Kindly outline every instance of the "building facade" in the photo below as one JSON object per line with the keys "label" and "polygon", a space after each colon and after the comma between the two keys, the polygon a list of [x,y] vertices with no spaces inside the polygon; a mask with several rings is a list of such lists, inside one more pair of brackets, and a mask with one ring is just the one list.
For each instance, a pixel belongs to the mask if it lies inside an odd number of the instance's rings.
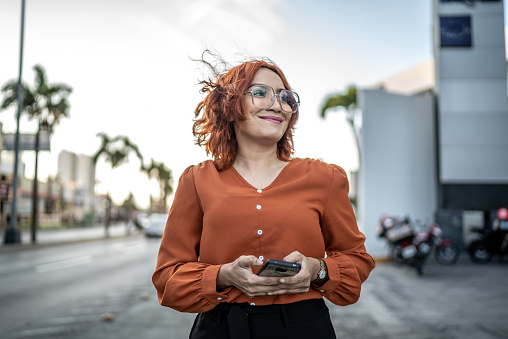
{"label": "building facade", "polygon": [[92,158],[89,156],[78,154],[63,150],[58,157],[58,178],[62,185],[63,189],[62,195],[63,207],[63,211],[62,218],[64,222],[92,223],[97,213],[102,213],[101,209],[96,209],[97,199],[94,192],[95,184],[95,165]]}
{"label": "building facade", "polygon": [[507,75],[503,1],[434,0],[434,59],[376,85],[359,93],[359,105],[362,112],[362,165],[359,176],[359,219],[366,233],[369,252],[378,255],[386,254],[387,250],[383,240],[377,237],[375,227],[381,214],[408,215],[427,224],[435,220],[442,226],[446,237],[451,237],[464,248],[467,244],[469,227],[477,226],[490,227],[491,217],[495,209],[508,205],[508,118]]}

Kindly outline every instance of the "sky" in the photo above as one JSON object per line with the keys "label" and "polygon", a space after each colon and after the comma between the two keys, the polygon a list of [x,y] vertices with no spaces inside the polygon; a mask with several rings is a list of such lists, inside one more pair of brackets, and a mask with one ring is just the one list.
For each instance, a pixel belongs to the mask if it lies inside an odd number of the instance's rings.
{"label": "sky", "polygon": [[[34,74],[32,67],[37,64],[44,65],[50,83],[62,82],[72,86],[70,117],[61,121],[51,139],[51,152],[40,152],[39,176],[41,180],[57,173],[58,153],[63,150],[92,156],[101,143],[96,133],[104,132],[110,136],[125,135],[138,146],[147,163],[152,159],[166,164],[173,172],[175,183],[185,168],[208,159],[204,150],[195,144],[192,134],[193,112],[203,95],[199,93],[198,81],[209,74],[200,64],[190,59],[198,59],[206,48],[216,51],[233,65],[250,57],[268,57],[281,67],[292,87],[301,97],[300,115],[295,135],[295,156],[316,158],[342,166],[349,172],[358,168],[354,139],[342,111],[330,112],[324,120],[319,117],[320,105],[328,94],[344,91],[348,85],[367,86],[432,58],[432,0],[312,0],[268,0],[257,2],[237,0],[97,0],[79,1],[57,0],[26,0],[23,70],[23,81],[33,85]],[[133,191],[140,206],[147,206],[150,194],[158,196],[158,184],[138,171],[139,162],[131,157],[128,163],[112,170],[102,159],[97,166],[97,193],[109,192],[118,203]],[[0,84],[18,77],[21,0],[0,0]],[[4,133],[15,133],[15,108],[0,113]],[[34,152],[23,152],[22,157],[28,177],[33,177]],[[22,133],[35,133],[36,124],[23,118],[19,127]]]}

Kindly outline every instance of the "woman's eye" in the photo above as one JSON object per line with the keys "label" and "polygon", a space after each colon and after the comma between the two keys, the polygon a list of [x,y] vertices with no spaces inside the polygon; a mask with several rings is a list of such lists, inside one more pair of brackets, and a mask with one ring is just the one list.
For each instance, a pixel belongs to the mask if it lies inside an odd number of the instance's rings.
{"label": "woman's eye", "polygon": [[282,102],[288,102],[289,99],[288,96],[287,92],[281,92],[280,94],[280,98]]}
{"label": "woman's eye", "polygon": [[253,95],[259,97],[265,97],[267,92],[266,89],[262,88],[254,88],[252,92]]}

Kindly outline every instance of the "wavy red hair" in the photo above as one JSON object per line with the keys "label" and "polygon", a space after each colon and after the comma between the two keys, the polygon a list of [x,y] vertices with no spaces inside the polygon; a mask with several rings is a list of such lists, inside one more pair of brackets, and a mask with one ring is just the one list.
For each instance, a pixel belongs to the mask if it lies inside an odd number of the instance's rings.
{"label": "wavy red hair", "polygon": [[[201,92],[207,94],[204,100],[199,103],[195,110],[195,118],[193,128],[193,133],[196,138],[196,145],[205,146],[207,155],[211,154],[215,165],[218,170],[224,170],[230,168],[234,163],[238,148],[234,126],[235,118],[241,122],[247,119],[244,113],[243,98],[244,94],[256,73],[261,67],[270,69],[280,77],[286,89],[291,90],[290,85],[279,67],[265,60],[257,60],[245,62],[226,71],[221,74],[208,62],[201,60],[212,69],[216,79],[199,81],[202,86]],[[299,111],[292,114],[287,130],[277,144],[277,156],[280,160],[289,161],[290,157],[294,153],[293,134],[294,126],[298,118]]]}

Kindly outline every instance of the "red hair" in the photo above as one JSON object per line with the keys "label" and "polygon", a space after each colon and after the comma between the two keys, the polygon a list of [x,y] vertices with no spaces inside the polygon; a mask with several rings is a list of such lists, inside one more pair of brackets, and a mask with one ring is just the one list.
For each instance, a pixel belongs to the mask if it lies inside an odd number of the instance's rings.
{"label": "red hair", "polygon": [[[205,146],[206,153],[212,155],[214,164],[218,170],[225,170],[232,166],[236,157],[238,146],[234,126],[235,117],[241,122],[248,119],[244,114],[243,99],[244,94],[256,73],[261,67],[270,69],[280,77],[286,89],[291,89],[282,71],[275,65],[264,60],[258,60],[245,62],[221,74],[208,62],[200,60],[210,67],[215,75],[216,80],[206,80],[200,81],[202,93],[207,93],[205,99],[198,104],[195,110],[195,118],[193,128],[193,133],[196,138],[196,145]],[[293,129],[298,117],[299,111],[292,114],[288,127],[284,135],[277,143],[277,158],[288,162],[294,150],[293,139]]]}

